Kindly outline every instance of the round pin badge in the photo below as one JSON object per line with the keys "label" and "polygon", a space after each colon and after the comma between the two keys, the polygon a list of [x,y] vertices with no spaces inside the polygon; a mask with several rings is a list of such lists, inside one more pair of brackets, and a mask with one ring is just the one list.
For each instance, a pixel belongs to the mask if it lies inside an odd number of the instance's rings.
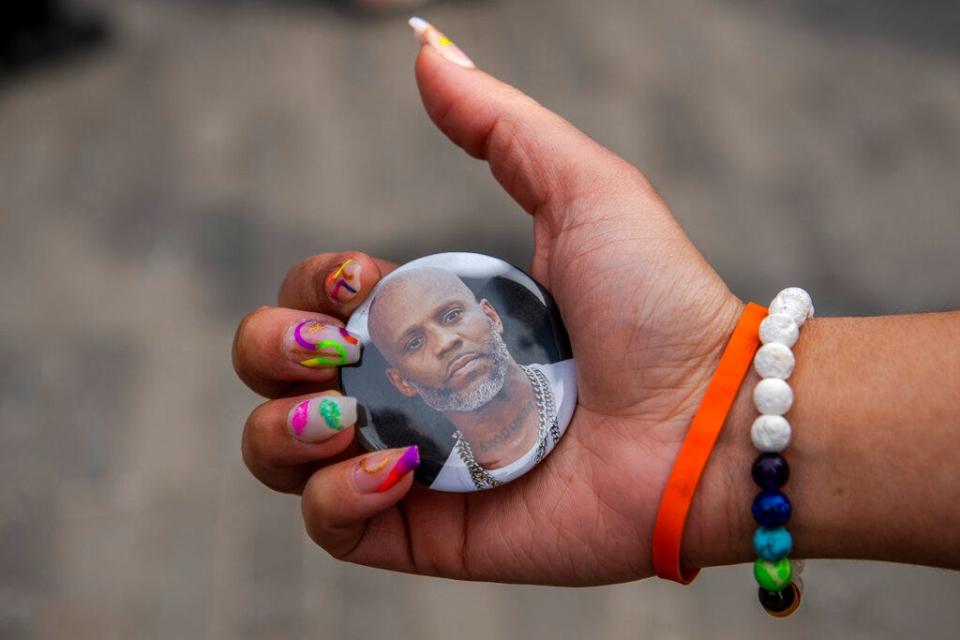
{"label": "round pin badge", "polygon": [[340,368],[341,389],[358,400],[357,430],[361,442],[369,451],[418,444],[421,462],[415,476],[417,482],[439,491],[468,492],[493,488],[516,479],[540,463],[557,445],[572,417],[576,403],[576,378],[569,340],[551,295],[523,271],[495,257],[460,252],[431,255],[409,262],[382,278],[349,320],[346,328],[364,345],[359,363]]}

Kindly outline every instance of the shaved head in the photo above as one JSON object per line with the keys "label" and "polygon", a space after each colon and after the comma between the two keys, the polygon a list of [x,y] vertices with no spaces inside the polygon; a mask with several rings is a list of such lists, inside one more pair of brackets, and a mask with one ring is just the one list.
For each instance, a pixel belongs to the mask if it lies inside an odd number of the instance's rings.
{"label": "shaved head", "polygon": [[508,366],[512,359],[500,334],[503,327],[499,315],[486,299],[478,300],[476,296],[457,275],[443,269],[424,267],[403,271],[387,277],[378,287],[370,304],[367,323],[371,340],[390,365],[386,373],[392,384],[405,396],[418,396],[437,411],[472,411],[487,403],[502,390]]}
{"label": "shaved head", "polygon": [[408,270],[390,277],[379,287],[370,305],[368,317],[368,327],[371,338],[378,347],[387,339],[391,328],[398,324],[398,317],[406,317],[410,315],[408,307],[417,306],[420,295],[428,291],[441,295],[457,294],[472,299],[476,305],[477,300],[475,295],[458,276],[445,270],[433,267],[423,267]]}

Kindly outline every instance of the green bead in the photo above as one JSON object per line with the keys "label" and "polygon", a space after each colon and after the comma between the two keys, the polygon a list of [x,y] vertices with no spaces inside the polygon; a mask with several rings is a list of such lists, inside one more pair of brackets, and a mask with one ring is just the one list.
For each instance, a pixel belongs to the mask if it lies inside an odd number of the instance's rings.
{"label": "green bead", "polygon": [[789,559],[785,558],[772,562],[760,558],[756,560],[754,567],[754,575],[756,580],[760,587],[768,591],[778,591],[783,589],[790,584],[792,576],[792,567]]}

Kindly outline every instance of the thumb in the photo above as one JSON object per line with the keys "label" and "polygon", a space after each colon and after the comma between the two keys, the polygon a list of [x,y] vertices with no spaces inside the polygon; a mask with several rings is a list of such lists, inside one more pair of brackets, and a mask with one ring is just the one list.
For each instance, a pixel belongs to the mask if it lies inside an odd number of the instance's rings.
{"label": "thumb", "polygon": [[613,195],[625,185],[639,185],[650,195],[652,190],[638,170],[586,136],[567,121],[516,89],[475,68],[470,61],[451,41],[429,24],[415,18],[411,23],[423,45],[416,61],[416,76],[423,103],[431,119],[452,141],[473,156],[487,161],[494,176],[507,192],[530,214],[545,214],[553,224],[568,222],[565,218],[578,209],[574,204],[599,193]]}

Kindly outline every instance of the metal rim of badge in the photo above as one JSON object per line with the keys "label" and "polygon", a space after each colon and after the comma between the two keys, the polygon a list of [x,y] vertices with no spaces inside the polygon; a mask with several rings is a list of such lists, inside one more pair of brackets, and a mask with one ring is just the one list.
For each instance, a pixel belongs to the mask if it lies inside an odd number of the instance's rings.
{"label": "metal rim of badge", "polygon": [[438,491],[467,492],[495,488],[519,478],[541,463],[558,444],[571,419],[576,403],[576,377],[569,341],[558,310],[550,294],[526,273],[501,259],[474,253],[454,252],[426,256],[407,263],[382,278],[350,318],[345,328],[365,345],[359,362],[339,369],[342,392],[358,399],[358,436],[363,447],[373,450],[418,444],[422,462],[415,475],[418,482]]}

